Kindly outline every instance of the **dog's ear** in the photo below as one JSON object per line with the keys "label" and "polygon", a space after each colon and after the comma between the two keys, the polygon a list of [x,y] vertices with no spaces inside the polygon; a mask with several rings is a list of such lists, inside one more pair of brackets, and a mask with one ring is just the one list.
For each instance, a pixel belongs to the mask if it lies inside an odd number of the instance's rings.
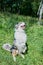
{"label": "dog's ear", "polygon": [[18,24],[17,25],[16,23],[15,28],[18,29]]}
{"label": "dog's ear", "polygon": [[18,29],[20,24],[21,23],[17,23],[15,26],[15,29]]}

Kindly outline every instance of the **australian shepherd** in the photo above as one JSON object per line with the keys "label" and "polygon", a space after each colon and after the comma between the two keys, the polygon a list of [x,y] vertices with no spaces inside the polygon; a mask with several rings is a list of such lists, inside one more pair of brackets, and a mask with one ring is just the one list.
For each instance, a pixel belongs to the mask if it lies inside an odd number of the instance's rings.
{"label": "australian shepherd", "polygon": [[11,52],[13,57],[14,61],[16,61],[16,56],[17,54],[21,55],[22,58],[24,58],[24,53],[26,52],[27,48],[26,44],[27,40],[27,36],[24,30],[25,28],[26,27],[24,22],[18,22],[20,23],[16,24],[14,30],[15,28],[14,36],[14,40],[13,45],[8,44],[10,43],[3,44],[2,48],[6,50]]}

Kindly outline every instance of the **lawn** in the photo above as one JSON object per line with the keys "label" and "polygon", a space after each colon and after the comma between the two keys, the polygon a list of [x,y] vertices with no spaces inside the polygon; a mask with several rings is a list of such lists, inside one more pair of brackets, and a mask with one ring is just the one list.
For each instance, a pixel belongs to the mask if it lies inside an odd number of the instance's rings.
{"label": "lawn", "polygon": [[[11,14],[7,13],[9,14],[4,13],[0,13],[0,65],[43,65],[43,26],[39,25],[41,26],[37,25],[37,23],[38,19],[36,18],[34,18],[26,16],[19,15],[15,14],[17,15]],[[17,57],[16,55],[17,61],[15,62],[14,63],[11,53],[2,49],[2,45],[7,42],[11,44],[13,44],[14,36],[14,25],[19,22],[21,21],[24,21],[26,24],[26,29],[25,29],[27,36],[27,40],[28,50],[26,54],[25,55],[25,59],[22,58],[18,55]]]}

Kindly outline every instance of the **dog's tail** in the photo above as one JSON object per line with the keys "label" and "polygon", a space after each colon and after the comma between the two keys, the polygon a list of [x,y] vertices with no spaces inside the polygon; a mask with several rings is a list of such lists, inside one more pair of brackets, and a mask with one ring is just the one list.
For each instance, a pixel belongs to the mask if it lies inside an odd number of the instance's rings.
{"label": "dog's tail", "polygon": [[10,51],[11,47],[12,46],[8,43],[4,44],[3,44],[2,48],[5,50]]}

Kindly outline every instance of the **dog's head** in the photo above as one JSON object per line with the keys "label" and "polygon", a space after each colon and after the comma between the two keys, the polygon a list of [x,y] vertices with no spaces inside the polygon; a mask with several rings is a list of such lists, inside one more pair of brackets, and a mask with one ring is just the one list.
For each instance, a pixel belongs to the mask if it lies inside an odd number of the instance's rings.
{"label": "dog's head", "polygon": [[23,22],[19,22],[19,23],[15,25],[16,30],[17,29],[20,28],[24,30],[25,28],[25,23]]}

